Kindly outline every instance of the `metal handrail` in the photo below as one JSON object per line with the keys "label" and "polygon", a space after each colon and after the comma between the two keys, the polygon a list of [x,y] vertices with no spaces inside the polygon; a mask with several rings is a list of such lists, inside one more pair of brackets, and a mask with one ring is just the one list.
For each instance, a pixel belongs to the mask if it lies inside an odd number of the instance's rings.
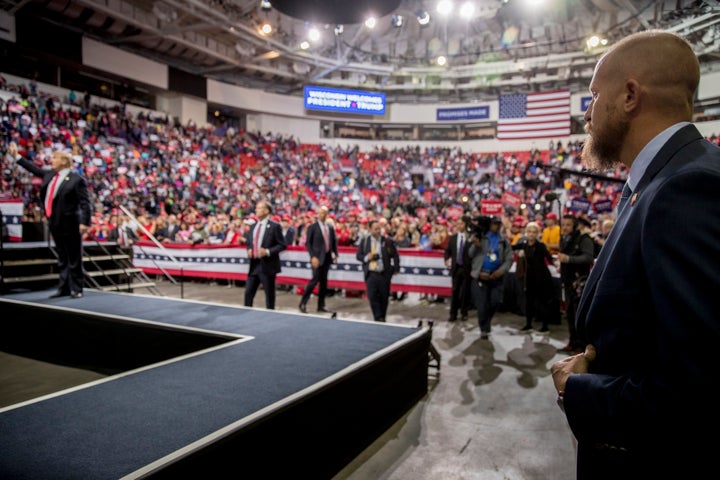
{"label": "metal handrail", "polygon": [[[180,272],[180,298],[184,299],[184,269],[182,263],[177,260],[161,242],[141,224],[137,220],[137,219],[128,209],[121,205],[118,205],[118,208],[135,222],[143,233],[159,248],[163,251],[172,262],[178,265]],[[160,271],[174,284],[179,283],[160,265],[158,265],[153,259],[153,262]],[[138,247],[141,249],[144,247],[140,246]]]}

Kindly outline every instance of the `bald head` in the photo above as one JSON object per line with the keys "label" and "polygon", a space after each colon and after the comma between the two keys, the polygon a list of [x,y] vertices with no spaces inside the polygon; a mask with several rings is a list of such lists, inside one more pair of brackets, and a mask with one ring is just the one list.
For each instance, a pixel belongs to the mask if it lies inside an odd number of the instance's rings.
{"label": "bald head", "polygon": [[585,114],[585,130],[589,135],[584,143],[582,157],[587,166],[602,170],[615,168],[620,162],[629,168],[640,151],[658,134],[674,124],[692,120],[695,92],[698,86],[700,76],[698,59],[687,42],[677,35],[659,31],[647,31],[628,36],[613,46],[598,62],[590,86],[592,100]]}
{"label": "bald head", "polygon": [[679,121],[683,120],[688,121],[692,119],[694,95],[699,83],[700,75],[699,62],[690,45],[681,37],[671,33],[655,30],[651,30],[630,35],[613,46],[601,60],[598,66],[609,70],[616,81],[620,82],[635,79],[647,94],[643,101],[645,105],[662,111]]}

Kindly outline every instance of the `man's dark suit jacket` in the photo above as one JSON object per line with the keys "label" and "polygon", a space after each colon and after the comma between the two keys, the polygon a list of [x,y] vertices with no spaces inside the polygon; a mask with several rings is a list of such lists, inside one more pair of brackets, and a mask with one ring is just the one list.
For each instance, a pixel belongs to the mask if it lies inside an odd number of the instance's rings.
{"label": "man's dark suit jacket", "polygon": [[686,125],[673,135],[652,160],[625,208],[620,214],[589,276],[578,308],[577,325],[579,334],[597,349],[596,359],[590,364],[590,374],[571,374],[566,385],[564,406],[569,424],[578,442],[578,478],[702,478],[702,470],[711,471],[717,468],[716,458],[719,451],[720,403],[716,394],[719,375],[720,327],[720,148],[705,140],[694,125]]}
{"label": "man's dark suit jacket", "polygon": [[[381,255],[383,266],[383,273],[389,280],[394,273],[399,273],[400,267],[400,262],[399,255],[393,241],[389,238],[383,235],[381,238]],[[360,242],[356,256],[357,260],[361,261],[366,281],[369,271],[369,262],[365,261],[366,256],[370,253],[372,247],[371,238],[373,238],[369,235]]]}
{"label": "man's dark suit jacket", "polygon": [[[79,224],[90,226],[92,207],[85,179],[76,172],[70,171],[63,181],[57,183],[53,204],[52,213],[48,221],[50,229],[54,232],[67,231],[79,231]],[[21,158],[17,160],[18,164],[36,176],[42,177],[41,192],[41,197],[44,207],[49,185],[56,173],[54,170],[43,170],[30,161]]]}
{"label": "man's dark suit jacket", "polygon": [[[320,265],[324,264],[326,255],[325,244],[321,227],[317,221],[308,226],[306,241],[306,248],[311,258],[312,257],[316,257],[319,259]],[[327,224],[330,248],[330,253],[336,256],[338,255],[337,240],[334,228],[331,225]]]}
{"label": "man's dark suit jacket", "polygon": [[290,226],[285,233],[284,237],[286,245],[290,246],[294,244],[296,235],[296,231],[295,227],[291,226]]}
{"label": "man's dark suit jacket", "polygon": [[[281,272],[281,264],[279,256],[280,252],[286,249],[286,245],[282,231],[282,227],[279,223],[268,220],[264,235],[261,241],[261,247],[268,249],[269,255],[259,259],[254,256],[250,261],[249,274],[253,271],[258,261],[259,261],[264,274],[269,275],[276,275]],[[258,228],[259,222],[256,222],[253,226],[249,233],[248,238],[251,243],[254,239],[255,229]],[[254,252],[256,247],[252,245]]]}
{"label": "man's dark suit jacket", "polygon": [[[451,272],[454,273],[458,266],[457,263],[458,253],[457,248],[458,234],[453,234],[450,238],[447,246],[444,252],[444,260],[451,259]],[[463,262],[462,267],[469,272],[471,260],[468,255],[468,250],[471,243],[469,242],[470,235],[466,232],[463,249]]]}

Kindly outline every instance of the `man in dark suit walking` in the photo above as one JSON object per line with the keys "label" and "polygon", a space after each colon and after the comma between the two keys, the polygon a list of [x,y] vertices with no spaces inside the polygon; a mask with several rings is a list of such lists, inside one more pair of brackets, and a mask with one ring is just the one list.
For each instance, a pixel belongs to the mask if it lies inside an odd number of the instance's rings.
{"label": "man in dark suit walking", "polygon": [[716,395],[718,346],[720,342],[720,198],[720,147],[707,141],[693,124],[694,100],[700,77],[699,61],[690,44],[673,33],[652,30],[630,35],[611,47],[598,62],[590,86],[592,98],[585,115],[587,137],[583,149],[583,160],[588,166],[605,170],[623,163],[629,171],[617,219],[587,278],[576,314],[576,329],[587,345],[585,351],[552,364],[551,370],[559,401],[577,441],[577,475],[579,479],[680,478],[703,478],[716,469],[720,415]]}
{"label": "man in dark suit walking", "polygon": [[389,237],[382,235],[381,224],[375,219],[370,225],[370,234],[360,241],[356,257],[362,264],[366,285],[366,292],[375,321],[384,322],[388,308],[392,276],[399,272],[400,266],[399,255],[393,241]]}
{"label": "man in dark suit walking", "polygon": [[456,221],[456,233],[452,235],[444,252],[444,258],[446,265],[450,270],[451,276],[451,295],[450,315],[448,321],[456,321],[459,311],[463,321],[467,320],[470,298],[470,280],[471,260],[467,253],[470,245],[468,228],[471,223],[471,218],[467,216],[463,216]]}
{"label": "man in dark suit walking", "polygon": [[36,176],[42,177],[41,196],[58,258],[59,282],[58,290],[50,297],[70,296],[77,299],[83,296],[84,278],[82,262],[82,237],[89,228],[92,212],[92,207],[86,181],[80,174],[71,170],[73,158],[69,152],[55,151],[52,158],[52,170],[41,169],[33,163],[19,156],[17,145],[12,141],[8,148],[8,154],[22,167]]}
{"label": "man in dark suit walking", "polygon": [[298,308],[305,314],[307,310],[306,305],[315,287],[319,284],[317,310],[319,312],[333,313],[325,307],[325,298],[327,291],[328,274],[332,264],[336,262],[338,257],[337,240],[334,227],[326,222],[329,209],[325,206],[321,206],[318,211],[317,220],[307,228],[306,248],[310,256],[312,277],[306,286]]}
{"label": "man in dark suit walking", "polygon": [[275,309],[276,287],[276,275],[281,272],[281,265],[279,255],[286,247],[280,224],[271,220],[272,206],[266,201],[262,200],[257,203],[255,211],[257,221],[249,232],[248,239],[248,257],[250,261],[244,299],[245,306],[252,307],[254,298],[261,283],[266,297],[266,309]]}

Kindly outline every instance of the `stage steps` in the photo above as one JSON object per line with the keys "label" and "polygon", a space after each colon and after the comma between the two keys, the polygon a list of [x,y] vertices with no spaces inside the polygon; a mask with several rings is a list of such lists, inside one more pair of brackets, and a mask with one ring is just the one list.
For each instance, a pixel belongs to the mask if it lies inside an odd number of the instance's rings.
{"label": "stage steps", "polygon": [[[114,242],[83,242],[83,267],[85,272],[86,286],[104,291],[123,292],[131,292],[141,289],[155,295],[162,295],[156,284],[140,269],[133,266],[131,254]],[[0,252],[0,289],[5,292],[24,290],[38,290],[51,288],[57,285],[59,277],[56,258],[53,245],[46,242],[23,242],[21,243],[5,243]]]}

